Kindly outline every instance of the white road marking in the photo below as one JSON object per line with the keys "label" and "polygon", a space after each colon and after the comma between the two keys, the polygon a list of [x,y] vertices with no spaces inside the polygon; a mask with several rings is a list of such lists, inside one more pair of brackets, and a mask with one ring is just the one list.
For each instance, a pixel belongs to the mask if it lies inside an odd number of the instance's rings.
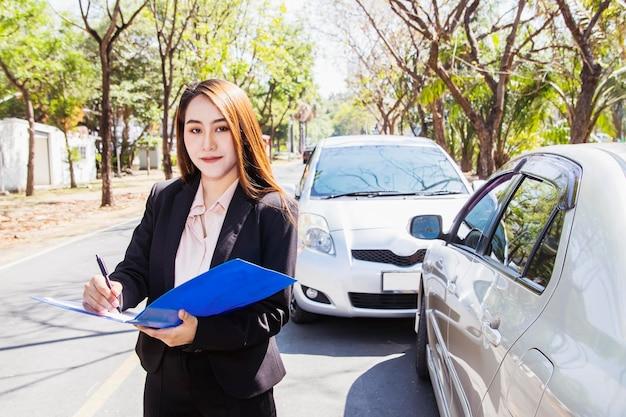
{"label": "white road marking", "polygon": [[90,417],[95,415],[120,386],[130,375],[132,373],[139,363],[138,357],[133,352],[87,400],[79,410],[75,413],[73,417]]}

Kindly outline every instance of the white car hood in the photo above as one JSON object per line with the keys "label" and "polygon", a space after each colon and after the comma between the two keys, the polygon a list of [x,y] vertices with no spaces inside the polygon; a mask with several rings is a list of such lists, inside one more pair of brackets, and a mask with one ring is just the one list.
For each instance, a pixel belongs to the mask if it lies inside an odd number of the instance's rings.
{"label": "white car hood", "polygon": [[301,201],[299,212],[316,214],[324,217],[328,224],[330,231],[345,230],[385,229],[408,230],[410,219],[418,215],[436,214],[442,216],[444,231],[450,227],[456,214],[469,197],[469,193],[462,195],[420,198],[374,197],[376,198],[360,197],[356,198],[350,197],[325,200],[313,200]]}

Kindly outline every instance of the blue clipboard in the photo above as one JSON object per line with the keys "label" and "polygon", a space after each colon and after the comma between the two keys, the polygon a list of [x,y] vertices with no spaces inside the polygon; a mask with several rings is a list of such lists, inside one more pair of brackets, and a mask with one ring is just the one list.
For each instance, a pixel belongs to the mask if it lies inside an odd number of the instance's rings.
{"label": "blue clipboard", "polygon": [[85,310],[81,303],[69,301],[58,300],[48,297],[31,297],[36,300],[68,310],[99,317],[119,322],[156,328],[174,327],[182,323],[178,316],[178,310],[183,309],[196,317],[206,317],[220,314],[258,302],[293,284],[295,280],[287,275],[268,269],[240,259],[234,259],[219,265],[167,292],[150,304],[139,314],[111,312],[101,315]]}

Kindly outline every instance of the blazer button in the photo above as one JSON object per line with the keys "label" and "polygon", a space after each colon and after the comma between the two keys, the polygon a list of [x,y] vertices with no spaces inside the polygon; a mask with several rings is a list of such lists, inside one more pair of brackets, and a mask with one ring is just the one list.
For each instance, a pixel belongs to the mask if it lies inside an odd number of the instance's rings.
{"label": "blazer button", "polygon": [[196,349],[195,348],[194,353],[200,353],[203,351],[200,349]]}

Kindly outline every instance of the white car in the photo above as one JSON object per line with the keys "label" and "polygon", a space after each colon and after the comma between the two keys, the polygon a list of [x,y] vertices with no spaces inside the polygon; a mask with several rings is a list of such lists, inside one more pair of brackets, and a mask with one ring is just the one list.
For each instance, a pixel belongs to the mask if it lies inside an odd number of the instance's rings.
{"label": "white car", "polygon": [[291,319],[297,323],[311,321],[317,314],[350,317],[410,317],[415,315],[421,266],[429,241],[412,237],[409,230],[410,221],[415,215],[437,212],[443,219],[443,227],[448,226],[470,195],[470,186],[458,167],[446,152],[432,141],[424,138],[391,136],[348,136],[327,138],[319,142],[296,188],[296,197],[299,201],[299,241],[296,275],[297,282],[294,286],[290,306]]}
{"label": "white car", "polygon": [[419,377],[431,379],[441,417],[498,417],[502,416],[569,417],[626,417],[626,188],[626,144],[602,144],[562,145],[538,149],[509,161],[469,200],[450,229],[441,229],[438,216],[421,216],[414,218],[412,232],[416,236],[434,239],[424,260],[418,314],[416,318],[416,367]]}

